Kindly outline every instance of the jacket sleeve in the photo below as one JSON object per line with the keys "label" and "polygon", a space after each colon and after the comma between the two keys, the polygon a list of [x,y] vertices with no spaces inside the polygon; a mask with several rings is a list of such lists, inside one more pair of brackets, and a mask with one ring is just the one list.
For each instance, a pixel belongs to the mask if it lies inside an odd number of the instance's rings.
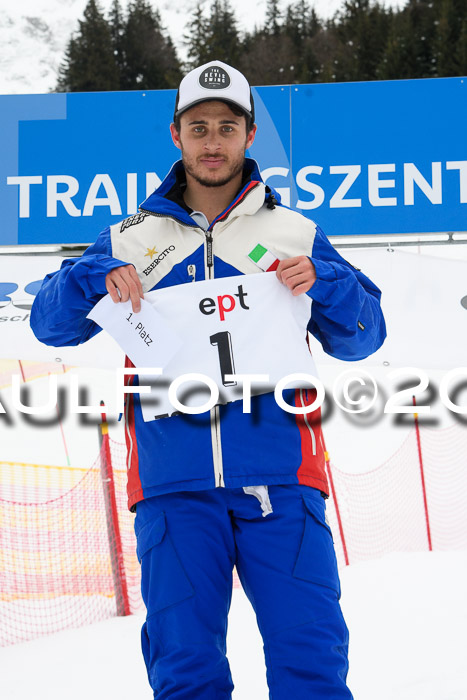
{"label": "jacket sleeve", "polygon": [[317,279],[307,294],[313,299],[311,318],[307,329],[320,341],[326,353],[343,360],[361,360],[375,352],[382,344],[386,336],[386,327],[380,304],[381,291],[360,271],[342,258],[330,243],[318,226],[310,259],[315,267]]}
{"label": "jacket sleeve", "polygon": [[30,325],[37,339],[48,345],[56,346],[79,345],[98,333],[101,329],[97,324],[86,317],[95,304],[106,294],[105,277],[114,268],[129,264],[111,256],[110,228],[106,228],[99,236],[95,243],[88,248],[80,258],[68,259],[64,260],[59,270],[46,276],[32,306],[30,320]]}

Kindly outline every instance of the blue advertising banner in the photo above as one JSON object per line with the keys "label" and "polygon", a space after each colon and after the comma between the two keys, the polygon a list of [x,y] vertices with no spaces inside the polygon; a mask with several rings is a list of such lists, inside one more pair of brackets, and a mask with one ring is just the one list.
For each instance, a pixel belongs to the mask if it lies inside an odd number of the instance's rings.
{"label": "blue advertising banner", "polygon": [[[279,191],[284,203],[318,222],[328,235],[406,233],[467,230],[467,78],[447,78],[419,80],[262,87],[254,89],[258,134],[249,154],[258,161],[264,179]],[[135,213],[139,204],[160,182],[179,155],[170,138],[169,125],[172,120],[175,90],[60,94],[21,96],[0,96],[0,203],[2,214],[0,245],[60,243],[91,243],[105,226]]]}
{"label": "blue advertising banner", "polygon": [[467,230],[467,79],[454,78],[357,83],[304,85],[292,87],[292,142],[293,170],[301,197],[293,205],[317,219],[327,233],[338,234],[406,233]]}

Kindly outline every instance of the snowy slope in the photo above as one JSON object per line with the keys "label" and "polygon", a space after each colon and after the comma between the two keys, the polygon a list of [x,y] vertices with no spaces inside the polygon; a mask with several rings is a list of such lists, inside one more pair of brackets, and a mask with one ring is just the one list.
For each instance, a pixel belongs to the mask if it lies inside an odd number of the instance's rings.
{"label": "snowy slope", "polygon": [[[348,683],[356,700],[464,700],[467,696],[467,671],[465,665],[467,653],[465,589],[467,578],[467,552],[393,554],[374,561],[353,565],[341,571],[342,594],[341,603],[350,633],[350,667]],[[116,618],[77,630],[64,632],[27,643],[0,649],[1,687],[3,700],[101,700],[109,698],[113,700],[148,700],[152,697],[140,651],[139,635],[143,616],[134,616],[127,618]],[[268,696],[262,644],[252,609],[242,589],[234,589],[228,629],[228,654],[234,685],[233,700],[266,700]]]}
{"label": "snowy slope", "polygon": [[[53,90],[56,83],[58,69],[71,33],[77,29],[77,21],[82,18],[87,0],[6,0],[0,0],[0,94],[45,93]],[[165,0],[153,0],[153,5],[160,11],[162,19],[179,51],[181,57],[185,58],[183,35],[186,21],[197,4],[197,0],[180,0],[176,3]],[[241,28],[250,28],[256,24],[261,24],[267,0],[252,3],[248,0],[238,0],[233,3]],[[328,18],[343,4],[343,0],[316,0],[313,4],[319,16]],[[386,0],[384,4],[391,6],[401,6],[404,0]],[[101,0],[101,6],[107,11],[111,4],[111,0]],[[210,0],[204,0],[201,4],[210,7]],[[282,0],[281,7],[287,7],[288,1]],[[121,0],[121,5],[126,6],[128,0]]]}

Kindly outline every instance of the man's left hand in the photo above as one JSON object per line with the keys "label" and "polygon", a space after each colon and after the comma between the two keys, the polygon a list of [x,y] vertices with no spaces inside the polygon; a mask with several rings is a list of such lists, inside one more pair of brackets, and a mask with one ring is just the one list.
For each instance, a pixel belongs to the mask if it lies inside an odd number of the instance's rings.
{"label": "man's left hand", "polygon": [[313,285],[316,280],[316,274],[314,266],[308,257],[304,256],[298,256],[280,261],[276,271],[277,278],[291,290],[293,295],[297,296],[308,291]]}

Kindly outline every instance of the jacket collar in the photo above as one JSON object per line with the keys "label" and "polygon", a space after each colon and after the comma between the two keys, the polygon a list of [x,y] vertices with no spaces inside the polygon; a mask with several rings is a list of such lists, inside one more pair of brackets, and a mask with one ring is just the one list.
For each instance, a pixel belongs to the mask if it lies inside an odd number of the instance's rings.
{"label": "jacket collar", "polygon": [[[246,157],[245,162],[245,175],[242,188],[230,204],[210,225],[210,229],[219,221],[241,213],[249,215],[253,214],[265,203],[280,202],[280,197],[277,192],[266,186],[262,181],[258,166],[255,160]],[[196,226],[188,211],[175,201],[169,198],[170,192],[184,180],[184,166],[180,159],[173,166],[161,184],[138,208],[142,211],[147,211],[158,215],[172,217],[189,226]],[[256,189],[254,197],[248,197],[248,204],[243,202],[247,194]]]}

